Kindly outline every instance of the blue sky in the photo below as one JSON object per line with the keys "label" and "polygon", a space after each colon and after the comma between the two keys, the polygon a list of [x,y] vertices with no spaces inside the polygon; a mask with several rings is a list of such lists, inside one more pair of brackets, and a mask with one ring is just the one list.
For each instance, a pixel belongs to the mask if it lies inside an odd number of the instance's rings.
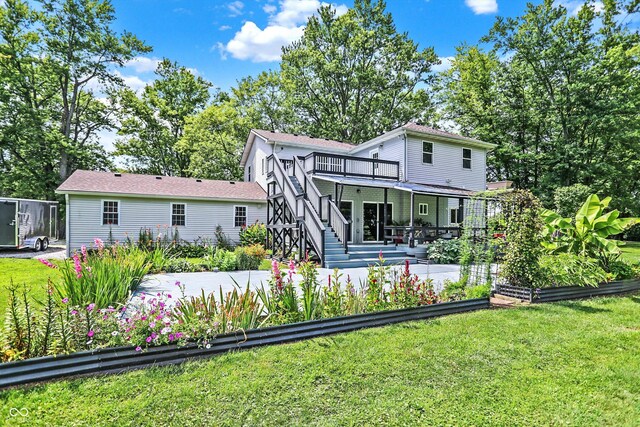
{"label": "blue sky", "polygon": [[[192,0],[113,0],[117,16],[116,29],[131,31],[154,48],[153,52],[132,62],[122,72],[130,86],[137,89],[153,78],[153,70],[159,58],[166,57],[194,70],[223,90],[228,90],[239,79],[247,75],[257,75],[260,71],[277,67],[280,47],[300,36],[306,19],[322,4],[319,0],[240,0],[218,1]],[[463,42],[475,43],[491,28],[496,16],[518,16],[524,11],[526,0],[387,0],[387,9],[393,15],[398,31],[404,31],[422,47],[433,46],[440,57],[444,58],[454,55],[456,46]],[[353,0],[332,3],[340,13],[353,5]],[[571,10],[584,2],[579,0],[561,0]]]}

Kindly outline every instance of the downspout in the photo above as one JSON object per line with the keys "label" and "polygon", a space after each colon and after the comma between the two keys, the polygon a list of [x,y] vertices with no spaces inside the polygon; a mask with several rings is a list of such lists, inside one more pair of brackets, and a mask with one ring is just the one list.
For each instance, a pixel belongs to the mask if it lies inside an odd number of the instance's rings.
{"label": "downspout", "polygon": [[65,216],[66,250],[66,256],[70,258],[70,251],[71,253],[70,244],[70,208],[70,204],[69,202],[70,198],[68,193],[66,194],[65,195]]}
{"label": "downspout", "polygon": [[407,163],[408,159],[407,140],[406,130],[405,130],[402,135],[404,142],[403,147],[404,145],[404,159],[402,173],[402,180],[403,182],[407,182],[407,168],[408,170]]}

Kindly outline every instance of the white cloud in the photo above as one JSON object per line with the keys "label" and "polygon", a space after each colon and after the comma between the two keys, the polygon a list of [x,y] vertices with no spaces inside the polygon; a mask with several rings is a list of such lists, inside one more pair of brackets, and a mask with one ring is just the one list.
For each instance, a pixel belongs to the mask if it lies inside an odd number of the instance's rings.
{"label": "white cloud", "polygon": [[143,73],[154,72],[161,61],[160,59],[156,58],[151,58],[139,56],[127,61],[123,66],[127,68],[132,68],[135,72],[139,73]]}
{"label": "white cloud", "polygon": [[230,16],[233,17],[238,16],[243,14],[244,4],[243,2],[239,1],[234,1],[232,2],[227,4],[226,7],[230,13]]}
{"label": "white cloud", "polygon": [[465,4],[472,9],[475,14],[489,14],[498,12],[498,7],[497,0],[465,0]]}
{"label": "white cloud", "polygon": [[558,6],[562,6],[566,8],[569,14],[573,15],[577,15],[581,8],[587,3],[591,3],[594,7],[595,12],[599,12],[604,9],[604,5],[601,1],[597,1],[593,2],[582,0],[559,0],[554,3]]}
{"label": "white cloud", "polygon": [[231,26],[227,25],[223,25],[218,28],[219,31],[226,31],[232,28]]}
{"label": "white cloud", "polygon": [[265,4],[263,7],[263,11],[268,14],[270,15],[274,14],[277,10],[277,8],[275,5],[271,4]]}
{"label": "white cloud", "polygon": [[[235,59],[250,60],[254,62],[267,62],[279,60],[282,47],[298,39],[302,36],[306,22],[320,7],[330,5],[318,0],[280,0],[279,9],[268,7],[273,5],[264,5],[263,10],[270,15],[267,26],[263,29],[259,28],[253,21],[246,21],[242,27],[227,44],[218,43],[214,48],[220,51],[223,60],[229,52]],[[348,9],[344,4],[338,5],[332,4],[339,16],[346,13]]]}
{"label": "white cloud", "polygon": [[441,62],[439,65],[435,65],[432,67],[432,71],[435,72],[442,72],[447,70],[451,67],[454,57],[451,56],[447,57],[438,57]]}

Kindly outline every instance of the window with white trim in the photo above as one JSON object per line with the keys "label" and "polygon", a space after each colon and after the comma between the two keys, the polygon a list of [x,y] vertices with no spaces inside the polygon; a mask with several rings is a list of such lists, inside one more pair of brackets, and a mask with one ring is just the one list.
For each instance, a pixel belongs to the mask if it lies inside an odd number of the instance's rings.
{"label": "window with white trim", "polygon": [[171,203],[171,226],[186,226],[186,204],[182,203]]}
{"label": "window with white trim", "polygon": [[105,200],[104,199],[102,209],[102,225],[119,225],[119,201]]}
{"label": "window with white trim", "polygon": [[422,160],[423,164],[433,164],[433,142],[423,141],[422,142]]}
{"label": "window with white trim", "polygon": [[251,174],[251,166],[248,166],[247,169],[247,181],[250,182],[251,182],[252,175]]}
{"label": "window with white trim", "polygon": [[419,215],[423,216],[427,216],[428,214],[428,210],[429,206],[428,203],[419,203]]}
{"label": "window with white trim", "polygon": [[450,213],[449,224],[452,225],[458,224],[458,215],[459,209],[457,208],[450,208]]}
{"label": "window with white trim", "polygon": [[245,206],[235,206],[234,209],[234,226],[237,227],[242,227],[246,226],[247,222],[247,207]]}
{"label": "window with white trim", "polygon": [[[371,150],[369,154],[371,159],[376,160],[380,159],[379,158],[379,150],[377,149],[373,149],[375,150]],[[378,163],[374,163],[373,165],[374,171],[377,171],[379,167],[379,165]]]}
{"label": "window with white trim", "polygon": [[466,169],[471,169],[472,167],[471,152],[472,150],[467,148],[463,148],[463,168]]}

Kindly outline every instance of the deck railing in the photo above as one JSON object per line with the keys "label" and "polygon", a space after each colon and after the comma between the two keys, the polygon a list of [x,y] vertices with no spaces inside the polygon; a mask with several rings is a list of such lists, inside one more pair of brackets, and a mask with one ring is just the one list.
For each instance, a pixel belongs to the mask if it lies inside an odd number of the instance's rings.
{"label": "deck railing", "polygon": [[365,177],[375,179],[389,179],[398,180],[400,175],[399,170],[399,162],[386,160],[365,158],[332,154],[313,152],[306,156],[304,160],[306,172],[358,177]]}

